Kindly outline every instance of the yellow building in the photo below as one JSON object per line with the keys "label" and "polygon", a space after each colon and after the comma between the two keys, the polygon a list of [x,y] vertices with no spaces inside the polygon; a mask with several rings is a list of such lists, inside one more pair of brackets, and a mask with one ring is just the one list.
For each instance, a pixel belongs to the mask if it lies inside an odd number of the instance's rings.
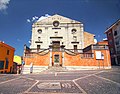
{"label": "yellow building", "polygon": [[13,61],[14,53],[15,49],[12,47],[0,41],[0,73],[12,73],[13,67]]}
{"label": "yellow building", "polygon": [[13,60],[16,64],[17,62],[17,65],[21,65],[22,64],[22,60],[20,56],[15,55]]}

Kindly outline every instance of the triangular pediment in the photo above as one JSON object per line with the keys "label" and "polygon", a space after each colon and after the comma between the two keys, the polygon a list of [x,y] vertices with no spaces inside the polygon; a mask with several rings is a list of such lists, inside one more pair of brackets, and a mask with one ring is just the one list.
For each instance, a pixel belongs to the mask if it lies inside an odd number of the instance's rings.
{"label": "triangular pediment", "polygon": [[34,24],[51,24],[55,21],[59,21],[61,23],[81,23],[81,22],[74,20],[71,19],[57,14],[55,14],[55,15],[47,17],[41,20],[39,20]]}

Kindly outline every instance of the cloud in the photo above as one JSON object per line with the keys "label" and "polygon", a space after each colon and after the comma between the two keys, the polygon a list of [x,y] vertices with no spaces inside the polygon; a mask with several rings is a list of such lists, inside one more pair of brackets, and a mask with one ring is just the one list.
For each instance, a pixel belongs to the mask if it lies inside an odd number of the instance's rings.
{"label": "cloud", "polygon": [[33,18],[32,16],[32,21],[38,20],[39,17],[35,16]]}
{"label": "cloud", "polygon": [[16,40],[19,42],[22,40],[18,39]]}
{"label": "cloud", "polygon": [[99,38],[102,36],[100,35],[96,36]]}
{"label": "cloud", "polygon": [[31,22],[30,19],[27,19],[27,22],[30,23]]}
{"label": "cloud", "polygon": [[39,18],[40,17],[35,16],[30,19],[27,19],[28,24],[29,23],[37,21]]}
{"label": "cloud", "polygon": [[10,0],[0,0],[0,11],[5,10],[9,7],[7,5],[9,4]]}
{"label": "cloud", "polygon": [[107,38],[103,38],[103,40],[109,40]]}
{"label": "cloud", "polygon": [[51,16],[49,14],[45,14],[44,16],[39,17],[35,16],[30,19],[27,19],[28,24],[29,23],[33,22],[37,22],[49,17]]}
{"label": "cloud", "polygon": [[45,16],[38,17],[40,18],[37,20],[37,22],[47,18],[51,16],[49,14],[45,14]]}

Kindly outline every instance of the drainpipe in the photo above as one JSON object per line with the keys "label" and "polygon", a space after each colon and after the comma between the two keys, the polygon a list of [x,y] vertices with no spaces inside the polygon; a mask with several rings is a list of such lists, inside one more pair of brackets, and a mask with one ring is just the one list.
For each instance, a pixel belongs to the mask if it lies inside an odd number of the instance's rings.
{"label": "drainpipe", "polygon": [[61,44],[62,54],[62,67],[64,67],[64,47],[66,46],[62,45]]}
{"label": "drainpipe", "polygon": [[62,67],[64,67],[64,51],[62,51]]}
{"label": "drainpipe", "polygon": [[51,45],[49,51],[50,49],[50,61],[49,66],[52,66],[52,48]]}

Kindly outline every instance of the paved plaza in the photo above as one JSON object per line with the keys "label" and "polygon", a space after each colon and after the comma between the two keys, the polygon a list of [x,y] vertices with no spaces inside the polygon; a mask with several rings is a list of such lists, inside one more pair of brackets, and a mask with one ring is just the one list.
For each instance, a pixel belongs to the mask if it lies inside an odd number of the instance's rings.
{"label": "paved plaza", "polygon": [[79,71],[55,72],[48,71],[42,72],[38,74],[19,74],[21,75],[15,74],[0,74],[0,94],[120,94],[120,66],[116,66],[118,67],[113,67],[112,69],[104,70],[79,70]]}

